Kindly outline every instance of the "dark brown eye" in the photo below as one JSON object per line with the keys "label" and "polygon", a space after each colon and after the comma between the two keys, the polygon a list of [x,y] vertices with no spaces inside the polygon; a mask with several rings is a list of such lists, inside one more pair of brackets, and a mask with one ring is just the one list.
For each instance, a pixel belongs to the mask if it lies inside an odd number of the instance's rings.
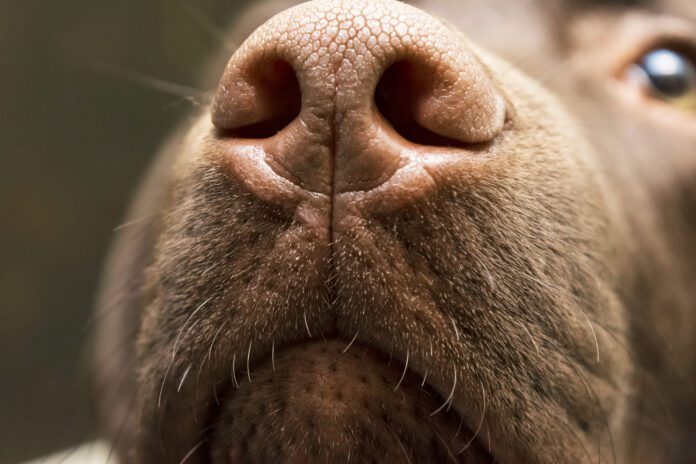
{"label": "dark brown eye", "polygon": [[693,58],[685,53],[669,48],[656,48],[646,53],[627,69],[625,77],[627,82],[647,97],[660,100],[678,108],[690,111],[696,111],[696,64]]}

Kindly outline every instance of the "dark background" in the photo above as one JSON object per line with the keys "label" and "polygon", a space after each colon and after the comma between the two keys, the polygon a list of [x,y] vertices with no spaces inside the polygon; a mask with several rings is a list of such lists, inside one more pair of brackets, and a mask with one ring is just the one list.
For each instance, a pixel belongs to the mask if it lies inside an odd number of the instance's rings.
{"label": "dark background", "polygon": [[14,463],[76,444],[96,435],[90,403],[88,361],[85,345],[101,265],[115,227],[120,223],[134,188],[167,133],[192,109],[190,101],[153,89],[124,75],[131,74],[161,78],[177,84],[209,90],[213,84],[201,80],[205,64],[222,46],[214,28],[224,29],[244,2],[239,0],[58,0],[0,0],[0,463]]}

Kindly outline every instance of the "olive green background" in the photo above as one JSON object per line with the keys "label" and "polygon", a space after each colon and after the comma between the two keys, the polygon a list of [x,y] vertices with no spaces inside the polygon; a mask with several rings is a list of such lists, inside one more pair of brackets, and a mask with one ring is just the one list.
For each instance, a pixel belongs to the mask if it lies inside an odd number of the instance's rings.
{"label": "olive green background", "polygon": [[75,444],[96,435],[89,389],[88,355],[85,343],[101,265],[114,229],[122,219],[130,197],[154,153],[169,131],[192,109],[190,102],[134,82],[122,74],[157,77],[182,85],[201,88],[201,75],[207,61],[222,47],[214,28],[224,29],[244,2],[232,0],[0,0],[0,463],[14,463]]}

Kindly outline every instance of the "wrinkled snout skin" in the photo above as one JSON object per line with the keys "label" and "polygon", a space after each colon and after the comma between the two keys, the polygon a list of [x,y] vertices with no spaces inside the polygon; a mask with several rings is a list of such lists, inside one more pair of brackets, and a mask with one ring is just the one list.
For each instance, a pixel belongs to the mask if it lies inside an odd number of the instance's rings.
{"label": "wrinkled snout skin", "polygon": [[229,30],[237,44],[208,103],[171,136],[152,168],[113,247],[105,273],[95,340],[97,388],[104,431],[122,463],[423,462],[502,463],[684,463],[696,460],[696,248],[696,115],[629,98],[622,92],[620,74],[663,31],[693,29],[696,7],[688,2],[619,2],[504,0],[421,0],[410,5],[392,0],[318,0],[294,6],[277,2],[258,7]]}

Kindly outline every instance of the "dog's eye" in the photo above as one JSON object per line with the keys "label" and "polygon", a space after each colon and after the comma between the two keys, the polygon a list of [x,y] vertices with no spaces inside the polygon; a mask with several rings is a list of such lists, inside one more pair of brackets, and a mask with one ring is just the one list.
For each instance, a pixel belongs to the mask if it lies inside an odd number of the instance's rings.
{"label": "dog's eye", "polygon": [[625,75],[627,82],[647,97],[660,100],[675,107],[689,111],[696,111],[696,60],[687,54],[671,48],[656,48],[647,52],[628,68]]}

